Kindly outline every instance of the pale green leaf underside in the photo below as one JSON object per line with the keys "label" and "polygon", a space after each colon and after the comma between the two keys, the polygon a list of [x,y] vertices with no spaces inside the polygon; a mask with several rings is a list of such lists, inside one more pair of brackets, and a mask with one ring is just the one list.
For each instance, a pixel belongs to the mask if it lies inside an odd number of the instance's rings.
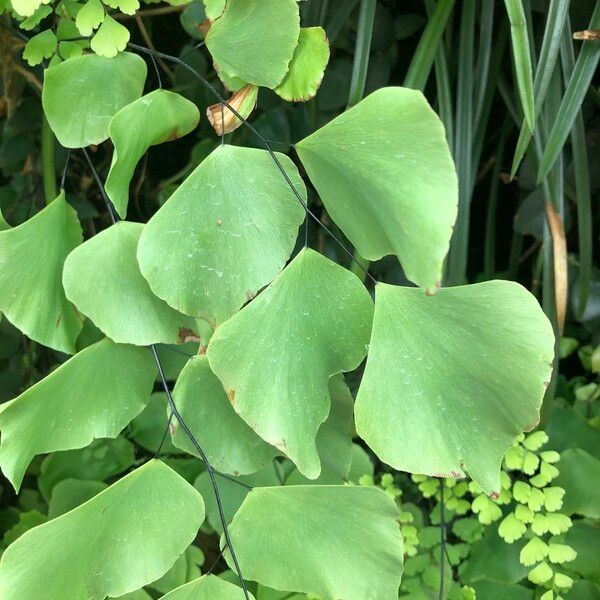
{"label": "pale green leaf underside", "polygon": [[85,447],[97,438],[114,437],[144,408],[150,397],[155,377],[155,368],[150,353],[145,349],[115,344],[107,338],[80,352],[18,397],[0,415],[1,444],[0,449],[0,465],[5,475],[17,490],[32,458],[39,454]]}
{"label": "pale green leaf underside", "polygon": [[104,3],[114,9],[119,9],[123,13],[129,15],[134,15],[140,6],[139,0],[106,0]]}
{"label": "pale green leaf underside", "polygon": [[111,59],[93,54],[88,54],[72,58],[45,70],[42,100],[44,111],[51,127],[61,145],[68,148],[79,148],[103,142],[109,137],[108,126],[111,118],[122,108],[141,96],[148,69],[143,59],[137,55],[124,52]]}
{"label": "pale green leaf underside", "polygon": [[[240,587],[213,575],[205,575],[173,590],[161,598],[161,600],[244,600],[245,597],[243,591]],[[254,599],[253,595],[249,593],[249,598]]]}
{"label": "pale green leaf underside", "polygon": [[[199,441],[210,462],[217,470],[235,475],[248,474],[255,472],[267,465],[279,452],[260,438],[234,410],[218,378],[212,373],[206,356],[195,356],[189,360],[179,376],[173,394],[174,400],[188,427]],[[189,453],[197,454],[182,428],[175,422],[176,431],[172,438],[175,445]]]}
{"label": "pale green leaf underside", "polygon": [[[146,226],[141,236],[137,255],[141,271],[156,294],[177,310],[204,319],[214,325],[219,325],[233,315],[250,299],[279,273],[293,250],[299,227],[304,218],[304,210],[290,189],[267,151],[223,145],[209,155],[183,183]],[[283,167],[302,197],[306,200],[306,190],[294,164],[286,155],[277,154]]]}
{"label": "pale green leaf underside", "polygon": [[207,18],[213,21],[222,15],[225,8],[226,2],[228,0],[203,0],[205,7],[205,13]]}
{"label": "pale green leaf underside", "polygon": [[315,441],[318,429],[327,418],[330,408],[328,382],[332,375],[355,369],[365,356],[372,316],[373,305],[369,294],[356,276],[311,249],[303,249],[266,290],[237,314],[217,329],[210,342],[207,353],[211,367],[221,381],[236,411],[261,437],[287,455],[308,478],[316,478],[320,472],[320,463]]}
{"label": "pale green leaf underside", "polygon": [[297,102],[310,100],[315,96],[320,85],[330,56],[329,44],[323,27],[300,28],[299,40],[287,74],[282,82],[274,91],[285,100]]}
{"label": "pale green leaf underside", "polygon": [[73,305],[66,299],[61,280],[65,258],[82,240],[81,227],[74,209],[67,204],[63,193],[33,217],[21,225],[0,232],[0,310],[10,322],[32,339],[46,346],[68,353],[74,353],[76,340],[82,328],[82,320]]}
{"label": "pale green leaf underside", "polygon": [[110,170],[105,185],[106,191],[122,219],[126,217],[130,182],[139,159],[143,156],[150,146],[177,139],[186,135],[198,125],[200,115],[196,105],[180,95],[163,89],[158,89],[144,96],[121,109],[109,122],[109,134],[114,146],[114,151]]}
{"label": "pale green leaf underside", "polygon": [[116,57],[119,53],[124,51],[130,38],[130,33],[128,29],[108,14],[106,14],[100,26],[90,42],[91,49],[98,55],[111,59]]}
{"label": "pale green leaf underside", "polygon": [[206,44],[217,66],[230,76],[238,77],[247,82],[266,87],[273,88],[280,84],[287,72],[297,44],[299,35],[299,12],[296,0],[244,0],[227,2],[223,14],[212,23],[206,39]]}
{"label": "pale green leaf underside", "polygon": [[418,289],[377,284],[375,314],[367,364],[355,406],[356,431],[384,462],[399,470],[445,477],[462,477],[465,471],[489,494],[499,494],[500,463],[505,452],[519,433],[535,426],[539,419],[539,409],[551,374],[554,346],[552,327],[534,297],[518,284],[506,281],[491,281],[474,285],[441,289],[437,296],[427,297]]}
{"label": "pale green leaf underside", "polygon": [[150,461],[77,508],[24,534],[6,550],[0,563],[0,596],[17,600],[43,599],[48,600],[103,600],[107,596],[116,597],[138,589],[163,575],[193,540],[204,517],[204,504],[198,492],[162,462]]}
{"label": "pale green leaf underside", "polygon": [[90,318],[104,334],[119,343],[129,343],[142,346],[158,343],[182,343],[189,331],[196,329],[194,320],[176,311],[154,295],[140,272],[136,259],[137,244],[144,225],[137,223],[121,221],[91,238],[70,254],[65,262],[63,282],[67,297],[77,306],[78,310]]}
{"label": "pale green leaf underside", "polygon": [[53,12],[53,7],[43,4],[36,8],[32,15],[25,19],[19,23],[19,28],[23,30],[29,31],[33,31],[45,18]]}
{"label": "pale green leaf underside", "polygon": [[347,477],[350,469],[352,457],[352,435],[354,400],[342,374],[337,374],[330,378],[328,387],[331,401],[331,407],[327,419],[319,429],[316,440],[317,448],[323,469],[334,473],[344,481]]}
{"label": "pale green leaf underside", "polygon": [[48,4],[51,0],[12,0],[11,4],[15,12],[22,16],[28,17],[32,15],[38,7],[42,4]]}
{"label": "pale green leaf underside", "polygon": [[[396,600],[402,572],[403,548],[398,523],[398,512],[393,500],[382,490],[372,487],[344,486],[285,486],[256,488],[249,493],[231,523],[230,534],[243,573],[248,578],[275,589],[317,594],[328,599],[359,600]],[[226,552],[226,560],[231,563],[231,556]]]}
{"label": "pale green leaf underside", "polygon": [[[321,452],[323,448],[319,447],[320,454],[323,465],[320,475],[317,479],[311,480],[304,476],[295,468],[286,475],[285,480],[285,485],[340,485],[349,482],[357,484],[363,475],[373,476],[373,466],[368,454],[362,447],[352,443],[350,449],[350,467],[344,475],[341,470],[342,464],[340,460],[336,463],[332,461],[327,462]],[[328,425],[329,419],[322,427],[322,429]]]}
{"label": "pale green leaf underside", "polygon": [[241,78],[229,75],[224,71],[215,63],[214,66],[218,76],[225,87],[225,88],[231,92],[236,92],[240,90],[248,84]]}
{"label": "pale green leaf underside", "polygon": [[101,0],[88,0],[77,13],[75,23],[79,33],[83,36],[90,36],[95,28],[96,28],[101,24],[105,17],[105,12]]}
{"label": "pale green leaf underside", "polygon": [[364,258],[374,261],[390,254],[397,255],[408,279],[430,292],[435,292],[441,281],[443,264],[457,213],[457,177],[441,121],[431,108],[421,92],[405,88],[391,87],[378,90],[296,145],[297,152],[330,215]]}

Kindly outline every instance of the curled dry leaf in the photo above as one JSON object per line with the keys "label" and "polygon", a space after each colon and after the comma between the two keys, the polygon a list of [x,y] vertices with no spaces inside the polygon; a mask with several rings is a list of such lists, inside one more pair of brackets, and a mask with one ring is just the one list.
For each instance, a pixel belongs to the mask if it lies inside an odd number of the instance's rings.
{"label": "curled dry leaf", "polygon": [[574,32],[573,35],[573,39],[578,40],[591,41],[600,40],[600,30],[596,29],[586,29],[586,30]]}
{"label": "curled dry leaf", "polygon": [[[221,103],[218,103],[207,107],[207,116],[210,123],[218,135],[221,135],[232,132],[240,126],[242,122],[229,107]],[[232,95],[228,101],[229,106],[233,108],[239,115],[245,119],[249,116],[256,106],[258,91],[258,86],[249,84],[244,87]]]}

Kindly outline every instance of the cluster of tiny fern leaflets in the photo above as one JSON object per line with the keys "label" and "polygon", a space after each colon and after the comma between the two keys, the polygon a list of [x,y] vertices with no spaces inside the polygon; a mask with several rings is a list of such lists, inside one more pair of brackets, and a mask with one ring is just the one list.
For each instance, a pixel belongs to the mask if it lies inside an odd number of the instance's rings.
{"label": "cluster of tiny fern leaflets", "polygon": [[[583,450],[569,450],[561,454],[548,448],[548,436],[541,430],[526,436],[520,436],[506,453],[501,474],[502,488],[496,501],[483,494],[479,485],[472,481],[443,480],[416,474],[411,476],[411,481],[385,473],[376,484],[397,501],[400,511],[400,521],[407,555],[401,597],[409,600],[427,597],[439,591],[440,585],[439,561],[447,562],[446,582],[449,597],[464,592],[465,584],[485,596],[488,589],[500,594],[504,583],[517,596],[527,589],[516,582],[527,580],[536,586],[538,597],[548,600],[563,598],[582,575],[570,565],[579,554],[569,543],[569,532],[573,526],[572,514],[592,515],[598,513],[587,504],[581,505],[581,496],[594,496],[590,485],[575,481],[573,470],[580,470],[575,465],[585,459],[587,470],[593,478],[599,467]],[[427,515],[423,501],[415,503],[420,494],[423,500],[431,499],[436,502]],[[498,564],[495,570],[480,567],[491,555]],[[374,477],[368,474],[360,478],[361,485],[375,485]],[[555,482],[565,482],[571,502],[564,506],[565,490]],[[513,579],[509,585],[502,580],[512,567]],[[483,582],[489,578],[496,583],[496,588],[487,588]],[[445,523],[439,522],[442,502],[445,510]],[[439,526],[445,527],[446,533],[441,538]],[[504,551],[501,544],[510,545],[510,550]],[[561,460],[567,460],[561,473]],[[454,581],[453,572],[460,583]]]}
{"label": "cluster of tiny fern leaflets", "polygon": [[[373,260],[394,254],[415,287],[376,283],[374,300],[363,282],[349,270],[307,246],[294,254],[299,227],[308,215],[306,186],[293,159],[276,153],[262,136],[263,149],[218,146],[187,178],[146,225],[128,221],[129,186],[136,164],[151,145],[169,142],[193,131],[201,117],[195,104],[173,91],[144,91],[147,67],[140,55],[125,51],[129,35],[106,10],[136,11],[137,3],[63,2],[58,5],[61,31],[45,30],[24,48],[31,65],[52,57],[44,72],[42,108],[57,140],[92,161],[85,147],[109,141],[115,149],[106,181],[97,180],[114,224],[84,241],[80,223],[63,190],[55,200],[24,224],[0,232],[0,311],[32,340],[74,356],[50,375],[1,408],[0,466],[17,491],[33,457],[50,452],[73,451],[115,436],[150,405],[156,363],[167,394],[165,417],[175,446],[203,459],[211,491],[201,493],[165,461],[150,460],[62,515],[28,531],[7,547],[0,562],[0,595],[16,600],[120,597],[161,579],[191,544],[207,512],[210,522],[216,500],[223,557],[237,573],[243,590],[219,583],[210,574],[164,597],[250,598],[245,577],[265,587],[343,600],[392,600],[398,596],[404,555],[414,553],[415,537],[408,517],[384,491],[372,486],[348,485],[355,453],[351,437],[354,429],[382,461],[404,472],[456,479],[468,474],[479,492],[472,508],[490,522],[498,515],[491,497],[505,502],[509,495],[501,474],[501,460],[518,435],[536,425],[554,354],[553,329],[533,296],[515,282],[499,281],[442,289],[443,267],[457,213],[457,178],[441,122],[420,92],[399,87],[382,88],[296,144],[299,160],[333,220],[362,257]],[[306,100],[315,94],[329,55],[323,32],[302,30],[296,0],[206,0],[206,44],[222,81],[236,96],[237,108],[218,96],[224,126],[226,109],[243,125],[254,103],[249,86],[270,88],[287,100]],[[251,475],[285,464],[295,471],[283,485],[267,482],[245,490],[235,511],[225,513],[216,480]],[[180,345],[201,342],[200,356],[189,358],[171,393],[155,344]],[[552,580],[558,590],[567,583],[543,559],[569,560],[565,549],[533,537],[543,550],[524,552],[524,560],[543,561],[529,574],[532,581]],[[558,488],[546,487],[553,470],[551,455],[541,459],[544,471],[527,493],[541,495],[549,515],[559,507]],[[342,375],[358,368],[367,359],[355,406]],[[21,0],[12,9],[24,18],[49,8]],[[91,344],[78,342],[85,323],[94,323],[101,339]],[[86,37],[68,56],[61,49],[67,38]],[[458,484],[447,502],[461,506]],[[155,56],[155,51],[130,44],[130,49]],[[40,239],[47,240],[43,257],[39,252]]]}

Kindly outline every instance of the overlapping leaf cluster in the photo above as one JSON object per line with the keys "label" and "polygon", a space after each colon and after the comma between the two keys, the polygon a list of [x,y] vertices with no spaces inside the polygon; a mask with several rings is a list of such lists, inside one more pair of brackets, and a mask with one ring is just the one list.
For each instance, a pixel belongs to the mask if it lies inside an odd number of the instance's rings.
{"label": "overlapping leaf cluster", "polygon": [[[535,427],[554,356],[554,333],[535,298],[520,285],[502,280],[439,290],[457,209],[458,183],[442,123],[419,91],[399,87],[382,88],[295,145],[301,165],[332,219],[362,257],[373,260],[394,254],[414,287],[377,283],[374,300],[358,276],[312,248],[297,248],[298,229],[306,217],[307,187],[291,157],[270,150],[220,145],[201,162],[146,224],[128,221],[129,185],[136,166],[149,147],[187,135],[201,118],[195,104],[177,93],[160,89],[143,94],[147,66],[138,55],[124,52],[128,37],[99,1],[91,0],[69,15],[80,34],[89,37],[92,51],[55,58],[45,70],[42,103],[49,125],[62,146],[77,149],[111,140],[114,150],[106,181],[99,183],[115,223],[84,241],[76,213],[62,193],[31,220],[0,232],[0,311],[32,340],[73,355],[57,370],[1,408],[0,466],[17,491],[33,457],[62,450],[49,459],[113,438],[133,420],[133,434],[143,441],[145,418],[169,425],[163,399],[151,396],[155,371],[145,346],[195,344],[198,352],[177,372],[173,398],[183,418],[169,423],[173,447],[208,459],[207,469],[191,487],[181,465],[150,461],[105,488],[80,490],[88,501],[25,533],[7,548],[0,563],[0,595],[12,589],[15,600],[120,596],[157,581],[183,556],[194,565],[188,549],[205,516],[217,528],[206,485],[215,468],[235,478],[270,474],[227,511],[231,540],[220,547],[232,568],[238,555],[243,575],[267,588],[352,600],[397,597],[404,555],[416,547],[409,519],[384,492],[371,486],[352,486],[354,430],[383,462],[405,472],[457,479],[469,473],[481,493],[471,506],[483,522],[496,519],[491,498],[505,499],[500,468],[503,455],[522,431]],[[250,86],[268,87],[287,100],[306,100],[316,93],[329,54],[321,31],[301,30],[295,0],[207,2],[206,44],[221,79],[236,95]],[[207,575],[168,593],[166,597],[239,597],[242,592]],[[59,36],[49,29],[30,41],[24,52],[33,64],[53,55]],[[343,377],[366,362],[355,405]],[[100,339],[82,349],[78,342],[85,323],[96,328]],[[30,3],[12,7],[25,17],[44,8]],[[283,486],[271,481],[280,468],[288,469]],[[460,508],[459,482],[448,502]],[[50,240],[42,261],[39,256],[39,239]],[[544,488],[544,502],[555,506],[556,496]],[[66,554],[54,550],[77,536]],[[254,104],[239,97],[246,117]],[[138,4],[110,6],[134,13]],[[545,460],[543,478],[551,477],[551,460]],[[399,519],[409,543],[404,550]]]}

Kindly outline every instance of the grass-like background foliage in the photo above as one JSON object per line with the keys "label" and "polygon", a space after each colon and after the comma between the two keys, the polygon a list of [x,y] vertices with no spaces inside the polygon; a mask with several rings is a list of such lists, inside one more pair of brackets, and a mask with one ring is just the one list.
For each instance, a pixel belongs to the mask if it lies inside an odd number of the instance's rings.
{"label": "grass-like background foliage", "polygon": [[600,600],[600,272],[597,260],[600,117],[596,70],[600,56],[600,0],[215,0],[0,0],[0,598],[4,600],[302,600]]}

